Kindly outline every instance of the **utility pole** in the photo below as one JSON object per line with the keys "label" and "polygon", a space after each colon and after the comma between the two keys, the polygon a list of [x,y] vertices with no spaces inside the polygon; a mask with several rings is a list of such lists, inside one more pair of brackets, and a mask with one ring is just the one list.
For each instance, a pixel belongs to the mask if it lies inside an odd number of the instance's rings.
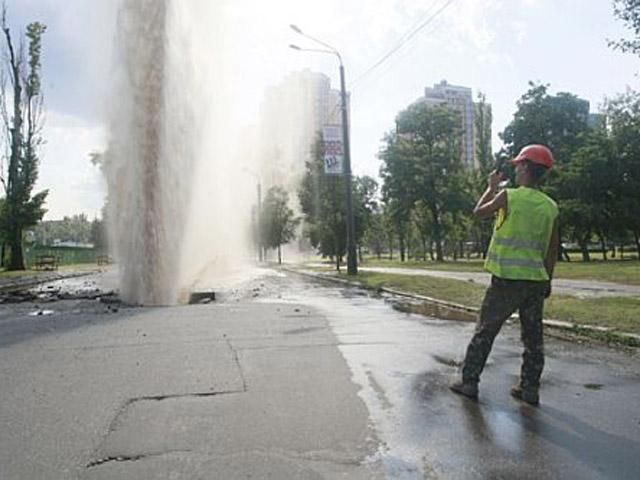
{"label": "utility pole", "polygon": [[258,239],[259,261],[263,262],[264,258],[264,254],[262,242],[261,222],[262,212],[261,213],[262,206],[262,202],[261,183],[258,179],[257,188],[257,228],[258,236],[257,234]]}
{"label": "utility pole", "polygon": [[337,56],[340,64],[341,100],[343,141],[344,156],[343,161],[343,173],[345,180],[345,198],[347,246],[347,271],[349,275],[357,275],[357,255],[355,241],[355,222],[353,209],[352,192],[352,179],[350,155],[349,130],[347,104],[347,100],[345,76],[345,71],[341,55],[338,50],[324,42],[305,33],[295,25],[290,25],[290,28],[298,34],[315,42],[326,48],[324,49],[316,49],[302,48],[296,45],[289,45],[293,50],[331,54]]}
{"label": "utility pole", "polygon": [[357,261],[355,239],[355,223],[353,211],[352,192],[352,177],[350,155],[349,126],[348,121],[348,113],[347,96],[345,84],[345,71],[340,57],[340,63],[341,98],[342,108],[342,121],[344,154],[343,171],[345,179],[345,185],[347,240],[347,271],[349,275],[357,275]]}

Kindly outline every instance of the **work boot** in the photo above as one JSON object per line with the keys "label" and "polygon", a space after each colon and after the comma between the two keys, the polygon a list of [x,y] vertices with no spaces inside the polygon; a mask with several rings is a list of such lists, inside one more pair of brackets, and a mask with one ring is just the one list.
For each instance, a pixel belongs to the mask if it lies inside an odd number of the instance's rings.
{"label": "work boot", "polygon": [[456,393],[467,397],[476,400],[478,397],[478,384],[469,382],[457,381],[449,385],[450,390]]}
{"label": "work boot", "polygon": [[539,406],[539,395],[537,391],[523,389],[520,385],[516,385],[511,388],[510,392],[511,396],[517,399],[533,406]]}

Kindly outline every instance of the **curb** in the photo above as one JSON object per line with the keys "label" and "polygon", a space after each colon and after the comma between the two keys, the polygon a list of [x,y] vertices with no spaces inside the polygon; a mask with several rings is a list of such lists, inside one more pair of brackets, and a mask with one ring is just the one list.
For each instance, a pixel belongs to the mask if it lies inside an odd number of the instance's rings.
{"label": "curb", "polygon": [[[617,338],[627,345],[640,347],[640,335],[626,332],[618,332],[608,327],[578,324],[570,322],[550,319],[543,319],[543,324],[548,327],[567,331],[575,333],[595,334],[600,336],[605,335]],[[428,303],[434,306],[438,306],[473,314],[479,313],[479,308],[467,306],[430,297],[391,289],[383,287],[378,290],[393,295],[412,299]],[[334,277],[325,274],[302,270],[296,270],[282,266],[282,270],[292,273],[318,279],[365,289],[360,283]],[[513,314],[510,319],[518,319],[517,315]]]}

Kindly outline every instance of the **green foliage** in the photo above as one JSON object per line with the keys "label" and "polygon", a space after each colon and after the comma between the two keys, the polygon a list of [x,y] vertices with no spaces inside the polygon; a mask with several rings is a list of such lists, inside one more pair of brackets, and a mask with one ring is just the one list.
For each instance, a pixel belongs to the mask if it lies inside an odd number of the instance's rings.
{"label": "green foliage", "polygon": [[379,260],[385,248],[387,237],[385,229],[385,224],[384,213],[378,208],[372,212],[370,216],[367,228],[365,231],[363,241],[369,251],[376,255]]}
{"label": "green foliage", "polygon": [[632,30],[634,38],[630,39],[623,39],[616,41],[609,41],[609,46],[622,51],[631,53],[636,55],[640,54],[640,0],[613,0],[614,15],[621,20],[622,20],[626,27]]}
{"label": "green foliage", "polygon": [[331,257],[336,259],[338,270],[340,266],[340,260],[346,252],[346,233],[344,193],[345,189],[343,176],[324,174],[324,150],[322,138],[320,135],[314,145],[311,159],[306,164],[306,171],[299,190],[298,195],[305,222],[304,234],[308,237],[312,246],[324,257]]}
{"label": "green foliage", "polygon": [[474,106],[475,148],[475,155],[479,170],[484,179],[493,169],[492,138],[492,123],[493,117],[491,105],[487,103],[485,94],[479,92],[478,99]]}
{"label": "green foliage", "polygon": [[[29,24],[26,29],[27,55],[21,47],[16,52],[10,30],[3,15],[4,52],[8,60],[5,64],[6,74],[10,79],[12,91],[7,93],[3,84],[1,99],[3,112],[11,111],[13,115],[4,115],[5,127],[8,134],[5,138],[9,155],[6,170],[2,172],[2,182],[5,192],[5,198],[0,209],[0,226],[2,236],[8,247],[8,268],[12,270],[24,270],[24,264],[22,238],[24,229],[34,225],[41,219],[46,211],[44,207],[48,191],[44,191],[31,195],[38,176],[39,148],[43,142],[41,135],[43,99],[41,89],[41,61],[42,37],[47,27],[37,22]],[[19,45],[23,44],[24,40],[20,39]]]}
{"label": "green foliage", "polygon": [[[600,123],[590,124],[589,103],[570,93],[549,94],[549,85],[532,83],[519,100],[512,121],[501,134],[505,146],[495,158],[510,158],[529,143],[542,143],[553,149],[556,162],[542,188],[559,202],[561,232],[564,240],[578,243],[584,260],[589,260],[593,242],[597,240],[605,261],[613,240],[619,246],[634,242],[640,259],[640,168],[640,94],[631,90],[606,101]],[[479,95],[475,108],[476,156],[479,168],[472,171],[461,169],[458,143],[460,128],[456,113],[444,108],[434,108],[417,102],[398,115],[396,131],[386,134],[380,156],[382,161],[381,176],[383,180],[382,195],[386,224],[392,226],[393,234],[389,237],[398,239],[401,262],[406,259],[405,254],[433,258],[433,244],[439,261],[445,256],[460,257],[470,241],[478,251],[485,252],[491,235],[491,222],[475,219],[469,215],[473,200],[479,197],[486,187],[488,173],[495,168],[491,152],[491,110],[483,95]]]}
{"label": "green foliage", "polygon": [[282,260],[281,253],[281,246],[287,243],[295,238],[295,229],[299,223],[299,219],[295,218],[293,210],[288,206],[289,200],[288,194],[282,187],[274,186],[269,189],[263,203],[260,215],[260,237],[264,246],[268,248],[274,248],[278,249],[279,264]]}
{"label": "green foliage", "polygon": [[34,22],[27,25],[26,31],[26,35],[28,42],[28,59],[29,69],[28,76],[26,80],[26,95],[32,98],[40,94],[41,86],[41,63],[42,37],[46,30],[46,25],[38,22]]}
{"label": "green foliage", "polygon": [[[345,181],[343,175],[327,175],[324,171],[324,148],[321,134],[319,135],[313,147],[311,159],[306,163],[306,171],[298,192],[301,209],[304,215],[304,235],[309,239],[312,246],[324,257],[334,258],[338,270],[346,251]],[[352,196],[355,225],[355,244],[360,246],[376,206],[375,198],[377,187],[375,180],[366,177],[354,177],[352,181]]]}
{"label": "green foliage", "polygon": [[640,215],[637,214],[640,210],[640,93],[630,90],[607,101],[604,110],[607,116],[608,129],[612,145],[613,155],[616,159],[615,178],[616,195],[615,200],[615,226],[618,231],[623,230],[630,230],[635,238],[637,249],[640,256]]}
{"label": "green foliage", "polygon": [[549,146],[554,153],[555,160],[560,164],[568,161],[571,154],[580,143],[580,135],[588,130],[589,103],[570,93],[562,92],[553,97],[548,93],[549,85],[529,82],[530,89],[517,101],[517,108],[512,121],[500,135],[505,145],[505,149],[510,157],[515,156],[521,148],[531,143],[539,143]]}
{"label": "green foliage", "polygon": [[380,156],[383,162],[381,173],[383,180],[383,197],[387,204],[400,242],[401,257],[404,261],[404,245],[410,232],[411,212],[418,207],[419,213],[412,217],[424,240],[426,232],[435,245],[437,259],[442,260],[444,256],[443,243],[445,236],[453,232],[451,228],[458,223],[462,212],[470,209],[468,177],[462,166],[460,140],[461,136],[460,119],[457,112],[443,107],[432,107],[424,103],[415,103],[397,116],[397,131],[387,135]]}
{"label": "green foliage", "polygon": [[35,241],[36,245],[45,246],[51,246],[58,242],[70,242],[82,244],[95,243],[96,238],[95,235],[98,234],[95,230],[100,228],[101,224],[101,220],[95,219],[93,222],[89,221],[86,214],[80,214],[69,217],[65,216],[62,220],[50,221],[42,221],[33,229],[35,236]]}

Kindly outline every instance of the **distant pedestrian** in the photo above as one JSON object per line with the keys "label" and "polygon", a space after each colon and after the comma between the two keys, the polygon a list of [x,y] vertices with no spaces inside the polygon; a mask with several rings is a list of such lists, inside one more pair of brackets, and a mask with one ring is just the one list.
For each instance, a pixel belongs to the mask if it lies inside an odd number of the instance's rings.
{"label": "distant pedestrian", "polygon": [[478,383],[495,338],[505,321],[517,310],[519,314],[521,326],[521,336],[524,348],[520,382],[511,389],[511,396],[533,405],[538,405],[540,379],[544,364],[542,315],[544,299],[551,294],[551,280],[558,253],[559,244],[557,218],[558,210],[556,202],[536,188],[553,164],[553,154],[546,146],[533,144],[523,148],[515,159],[511,161],[515,168],[515,180],[517,187],[499,190],[498,186],[504,176],[496,170],[490,174],[488,188],[480,198],[474,210],[475,215],[482,218],[498,213],[484,268],[492,274],[491,284],[486,293],[481,308],[474,335],[468,346],[462,368],[462,380],[449,386],[454,392],[475,399],[478,395]]}

